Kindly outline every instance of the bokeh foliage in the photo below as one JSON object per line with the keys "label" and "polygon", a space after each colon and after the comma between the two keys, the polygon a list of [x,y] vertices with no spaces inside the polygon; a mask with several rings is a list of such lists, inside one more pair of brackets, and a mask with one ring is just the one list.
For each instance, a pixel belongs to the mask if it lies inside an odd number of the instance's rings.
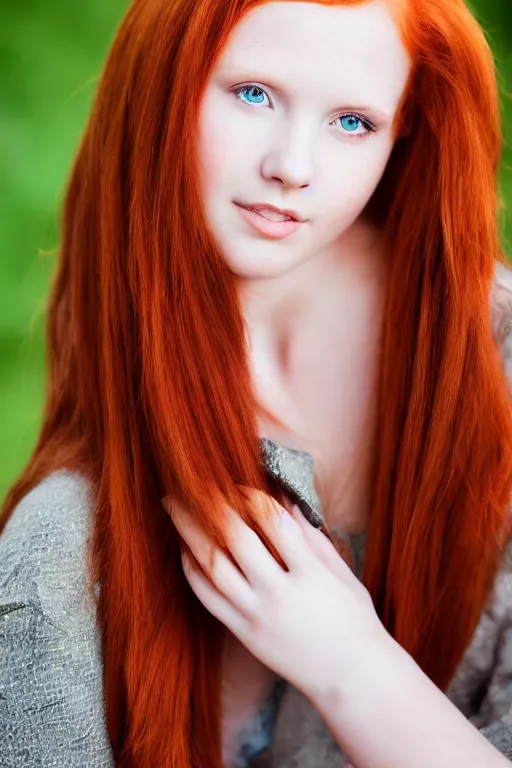
{"label": "bokeh foliage", "polygon": [[[89,0],[85,3],[55,0],[0,0],[0,429],[0,500],[29,457],[40,425],[45,380],[44,339],[44,311],[59,242],[60,205],[73,158],[86,120],[104,58],[129,0]],[[500,181],[504,207],[502,219],[503,244],[508,254],[512,230],[506,214],[512,201],[512,165],[509,145],[512,135],[512,101],[508,93],[512,80],[512,7],[509,0],[478,0],[470,5],[487,33],[496,58],[501,94],[505,141]]]}

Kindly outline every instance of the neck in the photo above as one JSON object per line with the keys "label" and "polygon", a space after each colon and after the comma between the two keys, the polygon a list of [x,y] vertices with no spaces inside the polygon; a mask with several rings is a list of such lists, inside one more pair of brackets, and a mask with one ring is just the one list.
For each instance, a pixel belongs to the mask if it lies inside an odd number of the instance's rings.
{"label": "neck", "polygon": [[248,329],[252,347],[267,352],[287,349],[294,341],[324,309],[330,298],[341,297],[372,281],[382,255],[382,249],[379,245],[381,234],[365,220],[358,220],[328,252],[313,257],[284,274],[269,278],[239,278],[237,284],[241,307]]}
{"label": "neck", "polygon": [[265,412],[265,403],[277,403],[285,398],[283,413],[287,410],[286,401],[291,371],[296,370],[295,361],[302,359],[302,352],[313,344],[320,334],[327,332],[335,325],[337,316],[342,323],[344,307],[348,313],[355,298],[363,292],[372,291],[374,286],[381,282],[386,263],[381,233],[367,224],[358,224],[352,227],[343,242],[343,248],[338,247],[335,254],[315,257],[285,274],[275,278],[243,280],[239,281],[239,295],[247,330],[250,358],[257,392],[264,393],[262,413],[271,418],[271,412]]}

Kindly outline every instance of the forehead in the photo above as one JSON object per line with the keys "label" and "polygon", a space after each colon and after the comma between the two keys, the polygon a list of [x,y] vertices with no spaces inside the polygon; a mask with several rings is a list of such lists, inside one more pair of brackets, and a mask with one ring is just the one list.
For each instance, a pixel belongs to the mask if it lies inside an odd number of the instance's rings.
{"label": "forehead", "polygon": [[218,72],[253,78],[255,72],[286,80],[287,86],[300,85],[301,93],[309,86],[316,91],[322,83],[322,90],[334,94],[346,93],[351,80],[357,81],[358,97],[362,86],[369,96],[377,96],[382,88],[386,88],[388,99],[398,101],[410,67],[410,61],[391,13],[383,0],[371,0],[359,5],[327,5],[311,2],[267,2],[255,7],[245,14],[231,33],[217,66]]}

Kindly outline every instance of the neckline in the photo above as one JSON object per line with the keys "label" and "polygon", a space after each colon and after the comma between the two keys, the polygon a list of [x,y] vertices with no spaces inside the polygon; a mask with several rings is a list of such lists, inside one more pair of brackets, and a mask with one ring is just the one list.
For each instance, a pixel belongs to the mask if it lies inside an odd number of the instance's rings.
{"label": "neckline", "polygon": [[[314,467],[315,461],[313,455],[307,450],[294,448],[282,442],[260,435],[260,444],[265,465],[272,475],[281,482],[287,490],[298,496],[297,503],[305,515],[315,527],[326,523],[319,498],[314,487]],[[365,530],[355,533],[349,533],[337,526],[330,528],[334,534],[349,541],[357,553],[364,548],[367,537],[367,531]]]}

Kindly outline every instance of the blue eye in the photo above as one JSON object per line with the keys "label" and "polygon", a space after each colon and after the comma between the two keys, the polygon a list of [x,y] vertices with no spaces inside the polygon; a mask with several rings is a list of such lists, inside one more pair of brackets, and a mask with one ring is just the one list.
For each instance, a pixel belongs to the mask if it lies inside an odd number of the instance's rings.
{"label": "blue eye", "polygon": [[[242,87],[236,90],[234,93],[239,94],[245,91],[259,91],[262,95],[264,92],[259,87],[252,85],[253,86],[248,86]],[[251,101],[248,103],[262,103],[260,102],[255,102]]]}
{"label": "blue eye", "polygon": [[[368,121],[358,115],[349,113],[349,114],[339,116],[336,120],[340,120],[342,127],[349,135],[349,133],[359,138],[363,138],[376,131],[376,128]],[[361,133],[354,133],[361,125],[365,130]]]}
{"label": "blue eye", "polygon": [[353,115],[347,115],[340,118],[343,128],[350,132],[357,130],[358,125],[362,123],[361,119],[360,119]]}
{"label": "blue eye", "polygon": [[[377,130],[370,122],[355,114],[348,113],[348,114],[337,117],[334,122],[340,120],[344,132],[351,134],[359,138],[363,138]],[[241,86],[233,91],[238,95],[248,91],[251,95],[246,103],[253,104],[261,104],[262,100],[254,101],[251,99],[258,94],[266,96],[265,91],[256,85]],[[365,129],[363,133],[355,133],[360,125]]]}

